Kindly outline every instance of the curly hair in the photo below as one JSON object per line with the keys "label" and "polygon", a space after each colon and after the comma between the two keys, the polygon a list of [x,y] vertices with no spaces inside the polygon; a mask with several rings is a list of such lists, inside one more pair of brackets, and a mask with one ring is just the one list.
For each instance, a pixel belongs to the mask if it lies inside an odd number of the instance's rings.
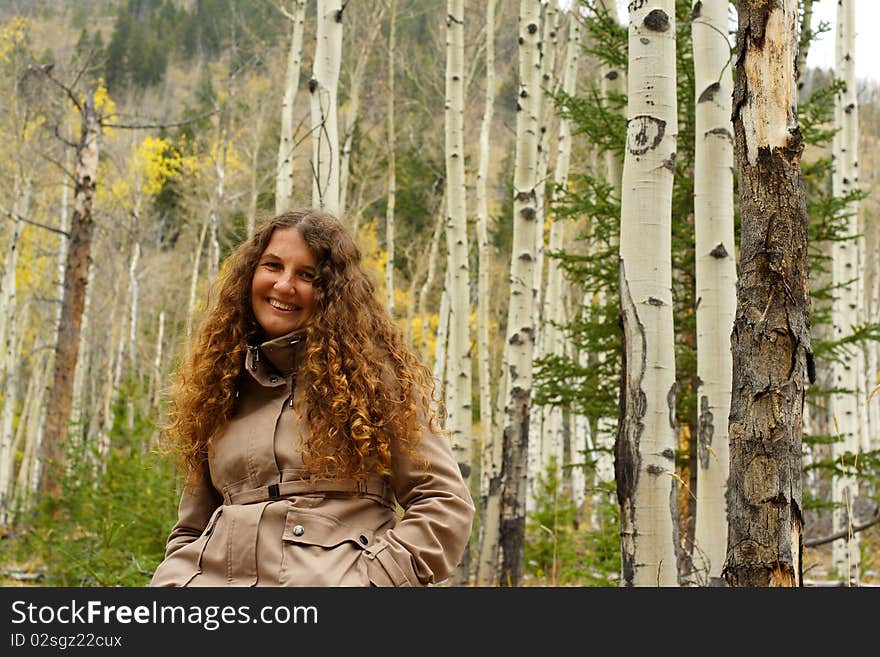
{"label": "curly hair", "polygon": [[305,383],[306,416],[310,431],[303,455],[305,469],[311,476],[364,478],[367,474],[389,475],[393,445],[411,454],[423,425],[440,433],[438,418],[430,402],[436,393],[432,375],[409,347],[378,296],[370,278],[362,266],[360,250],[340,220],[320,209],[292,209],[268,220],[226,258],[212,290],[213,302],[176,374],[170,397],[169,421],[164,428],[165,440],[190,478],[199,477],[213,439],[219,435],[235,412],[236,387],[249,341],[261,339],[263,333],[253,313],[251,303],[251,284],[259,259],[277,228],[296,228],[317,260],[314,310],[306,331],[305,349],[297,380]]}

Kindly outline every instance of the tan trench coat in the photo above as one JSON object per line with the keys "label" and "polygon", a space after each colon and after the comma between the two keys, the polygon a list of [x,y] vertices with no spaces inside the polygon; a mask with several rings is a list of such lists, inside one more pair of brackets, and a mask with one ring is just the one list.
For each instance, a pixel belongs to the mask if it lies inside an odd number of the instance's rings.
{"label": "tan trench coat", "polygon": [[[311,480],[302,478],[301,447],[307,435],[302,388],[295,385],[295,371],[302,348],[301,333],[296,332],[249,349],[239,385],[238,410],[224,433],[216,441],[206,464],[207,474],[196,488],[181,495],[178,520],[168,538],[165,558],[154,573],[150,586],[420,586],[441,581],[450,575],[460,559],[470,533],[474,511],[472,500],[445,438],[423,429],[418,445],[418,459],[393,451],[392,476],[386,481],[374,476],[358,487],[354,480]],[[404,512],[400,519],[395,512],[398,503]]]}

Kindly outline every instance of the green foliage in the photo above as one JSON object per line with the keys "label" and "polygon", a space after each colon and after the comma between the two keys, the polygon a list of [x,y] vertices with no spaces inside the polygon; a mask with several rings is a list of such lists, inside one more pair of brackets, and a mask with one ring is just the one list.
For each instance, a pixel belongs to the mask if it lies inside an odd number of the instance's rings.
{"label": "green foliage", "polygon": [[[47,568],[47,586],[147,586],[155,568],[163,557],[166,539],[174,520],[179,490],[174,465],[169,459],[157,455],[151,448],[155,427],[151,419],[135,410],[143,395],[136,385],[129,383],[125,387],[114,410],[114,424],[109,435],[110,449],[102,463],[97,451],[96,436],[85,444],[74,437],[66,447],[68,466],[60,477],[62,492],[59,499],[43,498],[40,506],[20,524],[27,529],[9,542],[4,559],[35,560]],[[134,406],[134,416],[129,419],[130,401]]]}
{"label": "green foliage", "polygon": [[620,550],[618,524],[616,520],[618,511],[613,494],[597,496],[604,501],[596,511],[597,527],[588,529],[580,527],[576,506],[563,488],[555,463],[551,463],[543,474],[538,475],[536,483],[535,508],[528,516],[526,530],[525,562],[528,573],[547,585],[608,586],[620,571]]}

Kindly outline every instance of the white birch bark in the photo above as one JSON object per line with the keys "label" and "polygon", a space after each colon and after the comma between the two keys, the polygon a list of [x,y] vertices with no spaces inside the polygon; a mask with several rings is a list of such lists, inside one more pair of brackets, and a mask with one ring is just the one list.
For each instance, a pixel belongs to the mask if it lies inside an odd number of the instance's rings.
{"label": "white birch bark", "polygon": [[337,114],[337,91],[340,68],[343,33],[343,12],[340,0],[317,0],[317,38],[313,74],[309,82],[313,151],[311,165],[313,188],[312,204],[334,214],[338,214],[339,200],[340,162]]}
{"label": "white birch bark", "polygon": [[159,408],[161,393],[163,346],[165,326],[165,312],[163,309],[159,314],[155,353],[153,364],[151,391],[151,404],[154,411]]}
{"label": "white birch bark", "polygon": [[246,234],[248,238],[253,235],[255,229],[257,217],[257,208],[260,189],[259,175],[260,173],[260,157],[262,142],[265,107],[266,105],[259,101],[253,129],[253,138],[251,155],[250,190],[246,223]]}
{"label": "white birch bark", "polygon": [[[878,365],[878,343],[874,341],[867,344],[867,370],[866,374],[868,395],[875,395],[868,402],[870,449],[875,450],[880,449],[880,402],[874,390],[877,385]],[[870,250],[866,249],[864,254],[871,254],[871,278],[870,315],[868,320],[873,323],[880,321],[880,258],[877,253],[877,247],[880,243],[880,225],[874,225],[874,248]]]}
{"label": "white birch bark", "polygon": [[692,18],[693,57],[695,72],[695,136],[694,201],[696,284],[696,313],[698,393],[697,482],[694,548],[692,558],[698,583],[721,583],[721,572],[726,554],[727,521],[725,496],[729,466],[728,433],[732,375],[732,358],[729,339],[736,309],[736,276],[733,197],[732,74],[730,45],[727,36],[728,0],[696,0],[693,5]]}
{"label": "white birch bark", "polygon": [[676,501],[674,456],[676,445],[674,394],[675,390],[674,338],[671,287],[671,199],[677,131],[674,0],[660,0],[650,3],[637,2],[630,4],[627,134],[622,183],[620,246],[620,291],[624,341],[624,365],[620,424],[615,465],[621,509],[622,566],[622,586],[673,586],[678,585]]}
{"label": "white birch bark", "polygon": [[[220,213],[225,201],[225,187],[226,167],[229,143],[229,131],[221,126],[221,140],[218,146],[218,153],[214,162],[217,179],[214,196],[209,213],[209,253],[207,267],[209,284],[212,284],[216,277],[220,264]],[[229,106],[232,101],[230,96]]]}
{"label": "white birch bark", "polygon": [[[535,331],[533,360],[543,356],[546,350],[544,335],[544,257],[546,233],[545,189],[549,166],[551,125],[554,114],[551,94],[555,89],[555,63],[560,12],[553,1],[545,5],[543,20],[543,33],[541,41],[541,88],[548,91],[541,104],[538,129],[540,137],[538,147],[536,198],[535,258],[533,287],[536,291],[535,306]],[[544,408],[535,408],[530,412],[528,433],[529,437],[527,471],[526,512],[534,510],[534,500],[538,476],[546,475],[545,468],[550,456],[546,451],[543,426]]]}
{"label": "white birch bark", "polygon": [[388,158],[388,192],[386,208],[386,247],[387,255],[385,271],[385,279],[388,311],[394,316],[395,312],[394,270],[395,264],[395,215],[396,193],[396,166],[395,155],[396,147],[394,114],[395,52],[396,0],[391,0],[391,12],[389,24],[388,59],[387,132]]}
{"label": "white birch bark", "polygon": [[[608,417],[596,418],[595,453],[595,474],[597,482],[614,482],[613,448],[615,441],[614,428],[615,422]],[[599,69],[600,89],[607,104],[610,92],[625,94],[627,81],[626,72],[616,67],[603,64]],[[611,187],[613,196],[620,199],[622,191],[622,171],[623,163],[618,154],[608,150],[603,155],[604,172],[606,180]],[[610,19],[619,22],[619,16],[616,2],[612,0],[598,0],[598,4],[606,11]],[[605,306],[605,291],[600,291],[595,301],[600,306]],[[598,507],[602,493],[597,493],[594,508]],[[585,304],[590,305],[594,303],[594,298],[584,299]],[[598,354],[599,361],[604,361],[606,354]]]}
{"label": "white birch bark", "polygon": [[448,349],[447,350],[450,313],[450,300],[449,296],[450,280],[450,276],[448,270],[444,272],[444,282],[439,311],[438,326],[435,343],[433,375],[438,384],[445,384],[446,380]]}
{"label": "white birch bark", "polygon": [[293,173],[294,127],[293,123],[295,102],[298,89],[302,56],[302,42],[307,0],[294,0],[292,13],[284,11],[285,15],[292,21],[291,43],[288,55],[281,115],[281,132],[277,157],[275,210],[278,214],[288,208],[292,194],[293,184]]}
{"label": "white birch bark", "polygon": [[[565,340],[562,332],[558,327],[565,318],[564,300],[566,295],[566,284],[558,259],[547,258],[547,284],[543,302],[543,355],[565,356]],[[556,164],[554,172],[550,229],[548,248],[549,253],[557,253],[562,250],[565,240],[565,223],[558,220],[552,208],[559,200],[561,191],[567,183],[571,154],[571,135],[569,118],[559,117]],[[556,404],[542,407],[542,472],[550,466],[550,459],[554,459],[558,472],[564,463],[563,408]],[[579,55],[581,47],[580,36],[580,23],[572,11],[568,17],[568,33],[562,77],[562,92],[573,96],[576,90]],[[583,492],[573,499],[579,505]]]}
{"label": "white birch bark", "polygon": [[45,366],[51,356],[49,352],[44,352],[36,357],[27,395],[26,412],[20,418],[19,431],[23,432],[24,445],[14,488],[15,507],[23,516],[31,509],[32,493],[31,474],[34,468],[35,456],[38,450],[37,438],[39,434],[39,427],[42,416],[42,408],[49,368]]}
{"label": "white birch bark", "polygon": [[[603,98],[608,99],[610,93],[625,93],[627,86],[626,72],[615,67],[603,64],[600,70],[600,87]],[[604,153],[607,180],[618,197],[621,191],[622,163],[620,157],[615,153],[609,150]],[[608,17],[619,23],[617,4],[615,0],[598,0],[598,5],[608,13]]]}
{"label": "white birch bark", "polygon": [[[501,462],[493,463],[494,447],[498,440],[493,440],[493,405],[491,393],[489,335],[490,307],[489,272],[491,260],[488,235],[488,201],[487,182],[490,164],[490,142],[495,100],[495,13],[497,0],[487,0],[486,11],[486,73],[484,110],[480,128],[478,164],[476,179],[476,233],[478,257],[477,298],[477,348],[480,409],[479,423],[480,427],[480,511],[482,519],[487,517],[485,508],[491,473],[497,473]],[[478,579],[480,568],[478,564]]]}
{"label": "white birch bark", "polygon": [[500,508],[500,558],[499,583],[505,586],[517,586],[524,572],[523,557],[527,483],[528,431],[532,389],[532,358],[535,338],[536,292],[534,285],[535,247],[537,224],[537,179],[540,113],[543,100],[540,76],[540,3],[536,0],[522,0],[520,4],[519,29],[519,92],[516,135],[516,153],[514,177],[513,240],[510,270],[510,290],[505,349],[507,357],[501,503]]}
{"label": "white birch bark", "polygon": [[138,279],[138,269],[141,251],[140,243],[135,229],[135,237],[129,267],[130,310],[129,317],[128,344],[129,363],[130,371],[132,376],[137,376],[137,342],[138,320],[139,284]]}
{"label": "white birch bark", "polygon": [[430,324],[427,312],[427,298],[434,281],[439,252],[440,236],[442,232],[446,213],[446,197],[444,192],[438,211],[430,243],[426,278],[419,291],[418,310],[422,328],[422,353],[427,356],[429,352],[429,340]]}
{"label": "white birch bark", "polygon": [[30,209],[31,180],[20,172],[20,166],[16,165],[15,178],[13,185],[13,227],[7,247],[2,284],[2,297],[0,301],[0,320],[4,328],[1,344],[3,359],[0,374],[2,381],[2,411],[0,415],[0,526],[5,526],[10,519],[13,490],[13,471],[15,459],[13,424],[14,415],[19,398],[18,376],[20,344],[19,335],[24,326],[19,326],[24,304],[20,304],[17,297],[16,275],[18,267],[19,242],[24,223],[17,216],[27,217]]}
{"label": "white birch bark", "polygon": [[[860,448],[858,394],[861,390],[858,364],[860,354],[857,345],[847,345],[843,359],[832,363],[834,388],[842,391],[831,395],[832,416],[839,441],[832,444],[833,460],[849,472],[833,479],[832,500],[837,505],[833,513],[833,533],[852,527],[852,510],[858,491],[857,479],[852,472]],[[835,196],[847,194],[857,187],[857,92],[855,74],[855,17],[853,0],[839,0],[835,36],[835,68],[837,76],[846,85],[835,97],[835,127],[839,129],[833,140],[834,168],[832,175],[832,191]],[[857,307],[859,302],[858,269],[858,202],[848,204],[844,239],[835,241],[832,247],[833,258],[832,275],[835,293],[832,303],[832,322],[834,339],[838,340],[847,337],[858,320]],[[850,585],[858,584],[860,562],[859,535],[855,534],[848,540],[837,540],[832,545],[832,562],[841,578]]]}
{"label": "white birch bark", "polygon": [[381,29],[381,22],[387,7],[383,4],[376,10],[368,30],[368,37],[362,47],[362,54],[357,59],[354,71],[350,78],[348,88],[349,96],[346,108],[340,166],[340,182],[339,211],[340,215],[345,214],[348,208],[348,199],[347,195],[350,175],[350,160],[356,125],[359,118],[360,106],[360,97],[364,81],[365,73],[374,42]]}
{"label": "white birch bark", "polygon": [[449,371],[446,394],[448,427],[451,431],[453,451],[460,465],[467,469],[469,463],[471,420],[471,370],[469,316],[470,306],[465,174],[464,167],[464,131],[463,120],[464,104],[463,71],[464,49],[464,0],[447,0],[447,48],[445,120],[446,125],[445,148],[446,156],[447,208],[446,231],[448,255],[447,268],[450,278],[450,300],[449,339],[447,367]]}
{"label": "white birch bark", "polygon": [[[447,0],[446,39],[445,162],[446,167],[447,201],[446,235],[447,239],[447,271],[450,278],[449,333],[447,364],[447,384],[445,393],[448,428],[450,432],[452,450],[466,483],[469,482],[472,443],[471,438],[472,428],[470,326],[470,299],[464,147],[464,39],[465,17],[463,0]],[[455,575],[454,581],[459,584],[466,583],[469,558],[466,550],[461,569]]]}
{"label": "white birch bark", "polygon": [[185,331],[187,343],[192,333],[197,294],[200,267],[203,247],[210,223],[210,217],[203,222],[193,255],[193,264],[191,272],[186,321],[186,327]]}

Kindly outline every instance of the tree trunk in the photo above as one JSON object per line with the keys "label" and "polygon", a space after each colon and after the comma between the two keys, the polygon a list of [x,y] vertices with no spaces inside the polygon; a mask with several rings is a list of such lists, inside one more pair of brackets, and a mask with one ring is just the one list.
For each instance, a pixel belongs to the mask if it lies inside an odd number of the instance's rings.
{"label": "tree trunk", "polygon": [[729,528],[726,562],[722,574],[730,587],[801,586],[803,527],[801,442],[805,372],[812,369],[806,252],[807,216],[799,166],[803,145],[795,110],[796,0],[738,0],[737,60],[733,101],[733,120],[741,215],[740,274],[737,293],[737,307],[732,337],[733,385],[730,419],[730,472],[727,501]]}
{"label": "tree trunk", "polygon": [[396,4],[396,0],[391,0],[391,13],[389,21],[388,60],[387,131],[388,157],[388,192],[386,210],[386,245],[387,257],[385,271],[386,292],[388,309],[393,317],[395,314],[395,297],[394,280],[395,258],[395,214],[396,192],[396,170],[395,153],[396,149],[394,107]]}
{"label": "tree trunk", "polygon": [[445,191],[441,199],[429,248],[428,263],[426,278],[420,289],[418,303],[418,312],[422,327],[422,353],[426,359],[429,352],[429,340],[430,324],[427,312],[427,297],[434,280],[439,251],[439,244],[444,222],[446,210],[446,199]]}
{"label": "tree trunk", "polygon": [[[544,308],[543,353],[561,357],[565,355],[565,340],[560,326],[565,320],[564,300],[566,295],[566,285],[558,259],[550,257],[547,261],[547,284],[543,302]],[[564,245],[565,222],[557,220],[553,208],[560,199],[561,191],[567,184],[571,152],[570,119],[560,116],[557,143],[557,155],[554,173],[548,250],[550,254],[559,253]],[[563,408],[558,405],[549,405],[542,408],[542,470],[546,470],[553,458],[558,473],[564,464]],[[568,17],[569,26],[565,58],[562,74],[562,90],[565,94],[574,95],[576,91],[578,59],[581,48],[580,37],[580,23],[571,11]]]}
{"label": "tree trunk", "polygon": [[361,54],[357,59],[354,72],[350,78],[348,86],[349,96],[345,111],[344,140],[341,153],[340,170],[340,190],[339,211],[341,215],[346,213],[348,208],[347,194],[349,185],[350,167],[350,159],[356,126],[359,116],[361,91],[363,87],[364,75],[375,40],[381,29],[381,23],[386,7],[384,3],[376,9],[368,28],[368,37],[361,47]]}
{"label": "tree trunk", "polygon": [[650,4],[631,3],[629,20],[627,139],[622,178],[619,277],[619,286],[623,349],[619,426],[615,452],[615,468],[620,517],[623,586],[674,586],[678,584],[677,560],[678,536],[675,466],[676,433],[675,418],[675,375],[671,264],[671,203],[677,136],[674,0],[664,0]]}
{"label": "tree trunk", "polygon": [[60,325],[64,330],[60,331],[55,353],[53,382],[47,402],[46,431],[41,449],[43,468],[43,492],[50,497],[60,495],[60,482],[57,477],[64,460],[63,445],[71,410],[73,377],[78,357],[80,330],[91,258],[90,253],[94,225],[92,210],[98,166],[100,127],[93,97],[91,93],[81,107],[81,136],[76,148],[76,159],[74,171],[74,206],[64,280],[64,294],[61,308]]}
{"label": "tree trunk", "polygon": [[[843,358],[831,362],[834,393],[828,398],[838,440],[832,444],[832,456],[835,463],[841,465],[847,473],[834,477],[832,484],[832,500],[834,504],[832,533],[837,533],[851,526],[853,505],[858,494],[858,483],[854,470],[861,446],[859,400],[862,391],[860,367],[862,353],[859,344],[850,344],[843,347]],[[857,156],[858,112],[855,67],[855,20],[853,0],[838,0],[835,42],[835,73],[844,86],[835,96],[835,127],[838,131],[833,138],[833,154],[832,193],[836,198],[852,193],[858,186]],[[847,203],[841,239],[833,242],[832,282],[835,292],[832,302],[833,340],[841,340],[851,335],[853,326],[859,322],[857,309],[860,305],[858,266],[859,262],[858,201]],[[839,540],[832,543],[832,563],[842,579],[852,585],[858,584],[860,564],[859,535],[854,533],[848,540]]]}
{"label": "tree trunk", "polygon": [[17,216],[28,217],[32,182],[21,174],[20,167],[16,166],[13,188],[14,204],[13,228],[7,247],[0,303],[0,316],[4,328],[0,342],[3,360],[0,372],[3,406],[0,415],[0,527],[5,526],[11,519],[13,492],[13,478],[15,458],[15,444],[13,429],[13,419],[18,404],[19,380],[18,372],[20,368],[19,358],[20,346],[18,337],[20,320],[25,314],[17,296],[16,281],[20,248],[19,242],[24,223]]}
{"label": "tree trunk", "polygon": [[293,14],[286,14],[293,24],[291,42],[288,56],[281,116],[281,132],[277,157],[275,204],[275,213],[280,213],[288,208],[292,194],[293,184],[293,159],[294,141],[293,119],[295,102],[298,89],[302,56],[302,45],[304,22],[307,4],[307,0],[294,0]]}
{"label": "tree trunk", "polygon": [[489,173],[491,128],[494,115],[495,91],[495,14],[497,0],[487,0],[486,13],[486,73],[484,111],[480,129],[478,165],[476,179],[476,232],[478,259],[477,298],[477,347],[480,411],[479,415],[481,455],[480,511],[484,512],[484,500],[488,490],[489,472],[498,468],[491,465],[493,449],[493,435],[492,431],[493,415],[491,389],[489,335],[490,311],[490,297],[489,280],[491,259],[488,235],[488,203],[487,180]]}
{"label": "tree trunk", "polygon": [[[464,93],[463,69],[464,61],[464,28],[465,20],[463,0],[447,0],[446,42],[445,160],[447,191],[447,213],[446,229],[448,256],[447,270],[451,278],[450,295],[449,343],[447,363],[446,409],[452,449],[466,483],[470,481],[472,440],[472,428],[470,326],[470,301],[464,148]],[[469,552],[466,547],[460,566],[453,577],[455,584],[462,585],[468,582]]]}
{"label": "tree trunk", "polygon": [[537,175],[539,136],[539,118],[543,96],[540,84],[540,3],[536,0],[521,0],[519,19],[519,97],[517,109],[513,218],[513,240],[510,269],[510,290],[505,348],[507,367],[503,437],[502,478],[499,531],[500,558],[499,585],[518,587],[524,573],[524,535],[525,531],[529,413],[532,388],[532,358],[535,334],[536,292],[534,287],[535,245],[535,231],[541,229],[537,224]]}
{"label": "tree trunk", "polygon": [[337,91],[340,68],[343,32],[343,10],[340,0],[317,0],[317,38],[313,74],[309,82],[312,130],[313,152],[311,165],[313,184],[312,204],[334,214],[338,213],[340,169],[340,160],[338,144]]}
{"label": "tree trunk", "polygon": [[732,367],[730,340],[736,305],[736,276],[733,193],[733,137],[730,119],[732,87],[730,43],[727,38],[728,0],[695,0],[693,7],[692,37],[695,74],[695,136],[694,197],[697,356],[698,400],[697,470],[695,535],[692,559],[696,581],[718,585],[726,552],[727,523],[725,501],[729,462],[727,423],[730,407]]}

